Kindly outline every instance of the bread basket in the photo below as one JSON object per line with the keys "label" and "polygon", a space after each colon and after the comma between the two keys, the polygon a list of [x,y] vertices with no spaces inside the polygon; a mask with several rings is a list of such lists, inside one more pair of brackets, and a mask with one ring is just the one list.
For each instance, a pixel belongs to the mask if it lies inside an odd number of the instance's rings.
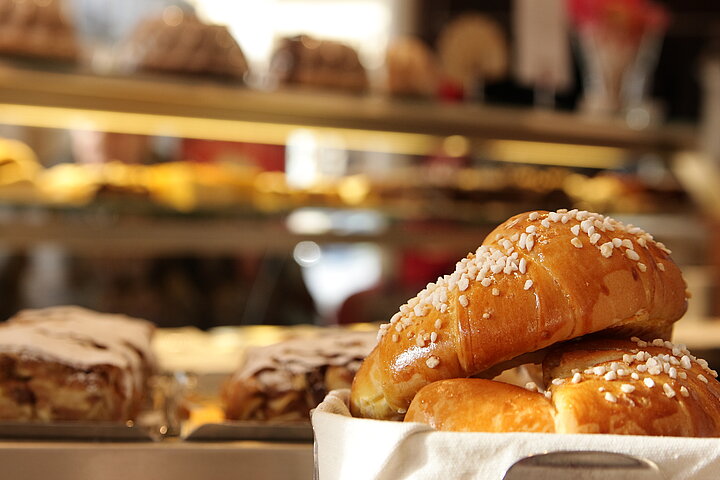
{"label": "bread basket", "polygon": [[[411,479],[503,479],[510,468],[519,461],[529,456],[554,452],[603,452],[629,455],[656,465],[665,480],[714,480],[720,476],[720,439],[710,438],[647,437],[614,435],[511,433],[471,433],[439,432],[423,424],[353,418],[348,409],[349,390],[338,390],[330,393],[314,412],[312,419],[316,445],[316,473],[319,480],[340,479],[390,480]],[[606,479],[642,478],[636,475],[624,477],[616,471],[606,470]]]}

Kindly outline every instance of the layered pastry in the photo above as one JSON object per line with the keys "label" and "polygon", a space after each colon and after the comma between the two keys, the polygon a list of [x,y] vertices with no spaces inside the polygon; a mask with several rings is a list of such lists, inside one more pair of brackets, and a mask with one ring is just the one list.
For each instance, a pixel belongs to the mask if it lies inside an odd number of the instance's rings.
{"label": "layered pastry", "polygon": [[358,57],[356,50],[349,46],[338,42],[316,39],[309,36],[304,35],[283,39],[271,58],[270,72],[271,76],[279,84],[338,89],[360,92],[367,89],[368,83],[366,72]]}
{"label": "layered pastry", "polygon": [[142,406],[146,393],[148,378],[156,367],[150,343],[155,326],[146,321],[119,315],[104,314],[77,307],[54,307],[45,309],[22,311],[0,326],[0,419],[12,420],[67,421],[125,421],[134,419]]}
{"label": "layered pastry", "polygon": [[78,55],[78,47],[74,28],[64,9],[61,0],[0,0],[0,54],[22,57],[31,57],[55,60],[70,61],[75,60]]}
{"label": "layered pastry", "polygon": [[160,16],[152,17],[142,21],[127,40],[120,62],[125,70],[207,75],[237,79],[242,79],[248,71],[247,62],[240,46],[225,26],[205,23],[194,14],[184,11],[176,6],[166,7]]}
{"label": "layered pastry", "polygon": [[225,385],[223,396],[225,415],[230,420],[291,421],[308,421],[310,410],[319,404],[330,389],[349,388],[360,364],[375,344],[375,335],[369,332],[337,331],[324,333],[312,338],[296,338],[268,346],[252,348],[247,353],[244,362]]}

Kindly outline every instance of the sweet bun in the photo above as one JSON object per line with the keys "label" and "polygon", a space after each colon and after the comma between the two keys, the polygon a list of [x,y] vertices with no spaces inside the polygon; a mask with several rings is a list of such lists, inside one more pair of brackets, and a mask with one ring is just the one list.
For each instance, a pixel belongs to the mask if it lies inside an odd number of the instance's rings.
{"label": "sweet bun", "polygon": [[582,342],[553,351],[544,361],[544,377],[556,409],[556,428],[559,433],[602,433],[701,437],[720,436],[720,382],[716,381],[717,374],[704,360],[695,358],[684,346],[657,339],[650,343],[637,339],[630,341],[615,340]]}
{"label": "sweet bun", "polygon": [[685,347],[658,339],[650,343],[633,337],[632,341],[611,339],[587,340],[565,344],[550,352],[543,363],[545,389],[530,385],[531,391],[494,381],[478,379],[454,379],[433,383],[420,390],[409,407],[405,420],[426,423],[440,430],[498,432],[522,431],[527,432],[591,433],[696,437],[720,437],[720,382],[716,381],[717,373],[709,368],[704,360],[695,358]]}
{"label": "sweet bun", "polygon": [[401,307],[388,324],[381,326],[378,345],[364,362],[354,380],[351,397],[351,410],[354,416],[382,419],[402,419],[415,394],[425,385],[439,380],[482,375],[490,379],[499,371],[516,365],[541,361],[547,346],[597,332],[619,338],[634,336],[669,339],[673,323],[683,315],[687,307],[685,283],[667,248],[641,229],[595,213],[574,210],[553,212],[528,212],[510,218],[489,235],[478,249],[459,262],[454,272],[439,279]]}
{"label": "sweet bun", "polygon": [[419,391],[411,404],[405,417],[405,421],[425,423],[438,430],[449,431],[503,432],[555,432],[553,405],[544,395],[513,385],[497,381],[481,379],[449,379],[432,383]]}

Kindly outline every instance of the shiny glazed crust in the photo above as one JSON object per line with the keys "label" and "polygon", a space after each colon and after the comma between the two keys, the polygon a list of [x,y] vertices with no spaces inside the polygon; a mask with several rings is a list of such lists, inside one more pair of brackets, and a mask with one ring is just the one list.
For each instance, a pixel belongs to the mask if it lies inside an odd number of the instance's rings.
{"label": "shiny glazed crust", "polygon": [[526,354],[539,351],[556,343],[596,332],[619,337],[639,336],[669,338],[673,323],[681,317],[687,308],[685,283],[678,268],[670,258],[668,250],[643,230],[594,213],[562,210],[557,212],[529,212],[512,217],[493,231],[478,250],[459,262],[455,271],[433,283],[403,306],[388,324],[381,326],[379,343],[363,364],[354,381],[351,396],[351,410],[354,416],[382,419],[401,419],[417,391],[427,384],[444,379],[466,377],[527,362]]}
{"label": "shiny glazed crust", "polygon": [[716,373],[708,368],[702,360],[696,359],[683,347],[659,342],[662,346],[647,345],[642,347],[636,342],[613,340],[595,340],[573,343],[551,352],[544,362],[545,392],[541,393],[494,381],[478,379],[456,379],[437,382],[427,386],[417,393],[404,420],[426,423],[440,430],[498,432],[520,431],[525,432],[591,433],[696,437],[720,437],[720,383],[715,379]]}
{"label": "shiny glazed crust", "polygon": [[497,381],[480,379],[449,379],[433,383],[421,389],[415,397],[408,410],[405,421],[425,423],[438,430],[449,431],[509,432],[555,432],[553,405],[544,395],[516,386]]}

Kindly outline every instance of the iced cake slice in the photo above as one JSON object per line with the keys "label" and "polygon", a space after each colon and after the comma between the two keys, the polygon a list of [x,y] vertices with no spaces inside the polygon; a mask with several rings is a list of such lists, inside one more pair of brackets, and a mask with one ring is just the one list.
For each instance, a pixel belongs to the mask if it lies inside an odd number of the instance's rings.
{"label": "iced cake slice", "polygon": [[349,388],[360,363],[375,345],[377,337],[371,332],[337,330],[324,333],[312,338],[297,338],[267,346],[253,348],[247,351],[244,362],[225,385],[223,396],[226,419],[234,420],[287,421],[308,421],[310,410],[320,403],[328,391],[341,388]]}
{"label": "iced cake slice", "polygon": [[146,390],[147,380],[155,368],[155,360],[151,350],[151,339],[155,327],[149,322],[120,315],[104,314],[77,307],[55,307],[44,309],[22,311],[0,326],[0,419],[55,421],[71,420],[122,421],[133,419],[140,409]]}

